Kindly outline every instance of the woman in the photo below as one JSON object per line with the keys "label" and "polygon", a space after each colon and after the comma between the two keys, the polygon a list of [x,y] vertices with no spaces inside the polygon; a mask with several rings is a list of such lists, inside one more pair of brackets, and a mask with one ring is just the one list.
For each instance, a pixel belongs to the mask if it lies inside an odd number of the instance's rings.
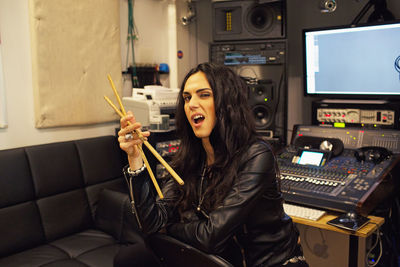
{"label": "woman", "polygon": [[[168,234],[207,253],[219,255],[236,266],[241,265],[243,261],[249,266],[307,266],[298,243],[298,233],[290,218],[283,211],[281,195],[277,178],[277,166],[271,147],[257,136],[251,112],[247,104],[248,87],[243,80],[227,67],[204,63],[191,70],[184,79],[177,102],[176,119],[176,127],[178,136],[181,141],[180,147],[171,165],[184,181],[185,185],[181,186],[171,178],[163,187],[164,199],[156,198],[151,188],[152,184],[145,171],[142,159],[136,146],[142,143],[135,134],[132,140],[124,136],[141,127],[131,113],[122,119],[118,139],[121,147],[128,155],[129,167],[125,168],[126,177],[136,176],[133,180],[134,195],[139,221],[146,233],[152,233],[165,229]],[[149,132],[142,132],[145,137],[149,137]]]}

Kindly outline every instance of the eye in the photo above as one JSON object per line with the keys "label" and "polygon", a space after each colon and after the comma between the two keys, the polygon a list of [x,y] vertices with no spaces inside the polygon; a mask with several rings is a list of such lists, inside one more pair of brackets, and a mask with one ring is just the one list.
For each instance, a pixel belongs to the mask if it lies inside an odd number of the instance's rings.
{"label": "eye", "polygon": [[211,93],[207,92],[202,92],[200,95],[201,98],[207,98],[211,96]]}
{"label": "eye", "polygon": [[183,98],[184,102],[189,102],[191,98],[191,96],[189,95],[184,95]]}

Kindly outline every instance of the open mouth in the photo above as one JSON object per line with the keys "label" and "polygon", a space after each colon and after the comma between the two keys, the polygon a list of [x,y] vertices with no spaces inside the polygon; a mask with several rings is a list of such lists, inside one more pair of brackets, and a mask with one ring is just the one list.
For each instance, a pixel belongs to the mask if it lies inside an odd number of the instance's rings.
{"label": "open mouth", "polygon": [[204,122],[205,117],[202,115],[195,115],[193,118],[193,120],[195,124],[195,125],[200,124],[203,120]]}

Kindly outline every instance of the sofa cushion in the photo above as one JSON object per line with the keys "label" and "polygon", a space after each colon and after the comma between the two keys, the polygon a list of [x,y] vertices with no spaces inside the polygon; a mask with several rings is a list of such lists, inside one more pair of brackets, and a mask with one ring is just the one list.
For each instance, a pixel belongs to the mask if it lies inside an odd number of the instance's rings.
{"label": "sofa cushion", "polygon": [[43,245],[12,255],[4,258],[0,258],[0,266],[25,266],[27,267],[44,266],[49,263],[56,261],[69,259],[68,255],[64,252],[50,245]]}
{"label": "sofa cushion", "polygon": [[95,217],[95,224],[97,228],[101,230],[111,234],[115,239],[120,240],[122,232],[123,220],[124,200],[121,201],[119,193],[111,190],[104,189],[100,194]]}
{"label": "sofa cushion", "polygon": [[113,261],[115,256],[118,252],[120,248],[121,245],[115,244],[114,245],[104,246],[94,251],[90,251],[76,258],[80,261],[84,263],[88,266],[94,267],[107,266],[112,267],[113,265]]}
{"label": "sofa cushion", "polygon": [[84,189],[79,189],[67,192],[44,198],[38,199],[37,204],[41,214],[42,222],[46,237],[48,241],[63,237],[70,234],[76,233],[89,228],[93,225],[93,221],[91,215],[89,206]]}
{"label": "sofa cushion", "polygon": [[28,162],[25,151],[22,147],[17,149],[13,149],[5,150],[1,151],[0,156],[0,208],[20,203],[34,199],[34,193],[32,180]]}
{"label": "sofa cushion", "polygon": [[127,161],[126,154],[119,147],[116,136],[106,136],[105,137],[77,140],[76,145],[82,166],[82,169],[85,185],[90,185],[122,177],[121,170]]}
{"label": "sofa cushion", "polygon": [[0,247],[0,257],[14,253],[42,244],[45,240],[38,209],[35,203],[30,201],[20,204],[0,209],[0,240],[1,238]]}
{"label": "sofa cushion", "polygon": [[93,251],[97,249],[102,247],[116,244],[116,240],[110,235],[98,230],[88,230],[72,235],[68,236],[64,238],[56,240],[50,243],[53,246],[63,251],[72,258],[76,258],[90,251]]}
{"label": "sofa cushion", "polygon": [[144,240],[140,230],[139,230],[135,216],[132,212],[129,198],[127,194],[111,190],[105,189],[100,194],[100,196],[95,218],[95,224],[97,228],[113,235],[113,237],[123,243],[136,243]]}
{"label": "sofa cushion", "polygon": [[101,231],[95,230],[89,230],[52,242],[51,244],[67,253],[72,258],[68,261],[64,260],[62,261],[54,262],[50,265],[45,266],[52,266],[56,267],[61,266],[80,266],[81,262],[87,266],[97,267],[100,266],[113,266],[113,261],[114,257],[118,251],[120,246],[113,237]]}
{"label": "sofa cushion", "polygon": [[83,181],[81,165],[74,142],[65,142],[61,143],[55,143],[35,146],[26,148],[26,151],[30,165],[37,198],[47,197],[48,196],[61,193],[83,187]]}
{"label": "sofa cushion", "polygon": [[0,266],[27,266],[31,267],[46,266],[91,266],[95,267],[100,266],[113,266],[112,262],[114,257],[118,251],[119,246],[111,236],[100,231],[94,230],[88,230],[77,234],[72,235],[38,247],[15,254],[5,258],[0,259]]}
{"label": "sofa cushion", "polygon": [[82,168],[83,177],[88,199],[91,209],[93,218],[94,216],[100,191],[104,188],[109,188],[115,191],[127,192],[122,173],[122,168],[127,162],[126,154],[119,148],[119,144],[115,136],[104,136],[95,138],[77,140],[75,142]]}
{"label": "sofa cushion", "polygon": [[89,267],[86,264],[76,260],[77,259],[62,259],[64,260],[59,260],[43,265],[43,267]]}

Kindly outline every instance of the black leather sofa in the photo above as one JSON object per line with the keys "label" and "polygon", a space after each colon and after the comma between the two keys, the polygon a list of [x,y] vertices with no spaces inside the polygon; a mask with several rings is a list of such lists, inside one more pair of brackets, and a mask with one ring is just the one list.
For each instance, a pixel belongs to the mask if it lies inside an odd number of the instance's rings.
{"label": "black leather sofa", "polygon": [[113,259],[120,246],[128,243],[143,242],[143,238],[138,230],[134,216],[130,211],[130,204],[122,171],[127,159],[119,147],[115,136],[103,136],[100,137],[17,148],[0,151],[0,266],[91,266],[96,267],[113,266]]}
{"label": "black leather sofa", "polygon": [[37,267],[41,266],[45,267],[109,267],[113,266],[113,260],[120,247],[145,241],[155,252],[163,266],[172,267],[192,266],[197,267],[231,267],[233,266],[218,256],[208,254],[163,234],[144,237],[139,229],[134,215],[131,211],[130,201],[122,169],[127,162],[125,153],[120,149],[115,136],[104,136],[100,137],[53,143],[5,150],[0,150],[0,267],[18,267],[22,266]]}

